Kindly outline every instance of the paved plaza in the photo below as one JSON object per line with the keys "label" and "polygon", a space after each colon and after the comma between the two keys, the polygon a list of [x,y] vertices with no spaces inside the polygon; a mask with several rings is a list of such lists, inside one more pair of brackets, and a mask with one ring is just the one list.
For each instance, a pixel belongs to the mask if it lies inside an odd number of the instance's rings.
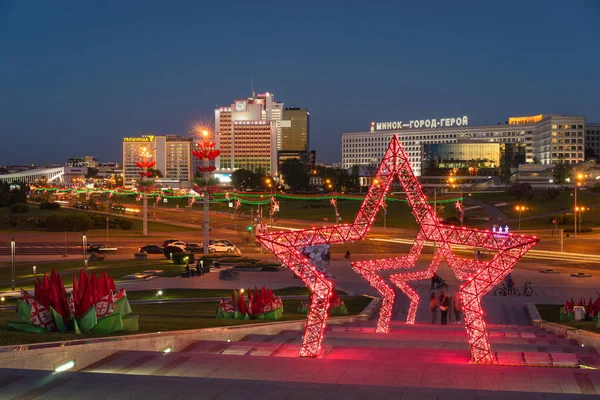
{"label": "paved plaza", "polygon": [[207,399],[364,399],[376,397],[395,399],[497,399],[507,397],[521,399],[571,399],[600,393],[600,371],[577,368],[579,361],[584,360],[589,367],[600,367],[600,357],[594,349],[581,347],[576,342],[555,336],[532,326],[491,325],[489,330],[496,361],[518,365],[474,365],[469,363],[469,354],[464,327],[460,325],[434,326],[427,324],[406,325],[394,321],[391,334],[374,334],[374,324],[370,321],[328,327],[325,337],[323,356],[315,359],[297,357],[303,331],[284,331],[277,335],[249,335],[239,342],[211,341],[197,341],[178,352],[120,351],[87,367],[82,371],[56,374],[41,371],[3,370],[0,382],[2,399]]}
{"label": "paved plaza", "polygon": [[[275,335],[249,334],[237,342],[199,340],[184,348],[171,352],[120,350],[79,371],[58,373],[9,369],[0,370],[0,399],[262,399],[368,399],[379,398],[402,399],[524,399],[573,399],[600,395],[600,354],[592,347],[583,347],[575,341],[558,336],[531,325],[525,304],[559,304],[568,298],[595,297],[600,278],[592,271],[592,278],[570,278],[577,268],[558,267],[559,274],[540,274],[545,265],[520,262],[513,273],[518,289],[527,281],[533,282],[534,296],[511,298],[486,295],[483,300],[495,365],[474,365],[469,363],[469,348],[464,325],[431,325],[427,301],[422,301],[418,309],[416,326],[404,325],[409,300],[399,291],[393,313],[392,331],[388,334],[374,334],[375,320],[327,326],[323,345],[324,353],[318,359],[298,358],[303,330],[286,330]],[[128,290],[183,288],[234,288],[260,286],[275,288],[302,285],[289,271],[274,272],[242,272],[238,281],[220,281],[216,272],[200,278],[157,278],[142,282],[131,282],[124,285]],[[350,269],[349,261],[336,259],[329,265],[336,287],[353,294],[376,294],[370,286]],[[448,281],[450,294],[461,284],[443,263],[438,273]],[[412,284],[423,300],[431,293],[429,280]],[[417,267],[423,269],[430,256],[424,254]]]}

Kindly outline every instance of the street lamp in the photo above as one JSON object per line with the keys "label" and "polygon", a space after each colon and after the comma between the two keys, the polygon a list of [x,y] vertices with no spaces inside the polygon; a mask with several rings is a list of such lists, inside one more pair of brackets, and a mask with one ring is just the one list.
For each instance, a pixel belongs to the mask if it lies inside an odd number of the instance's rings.
{"label": "street lamp", "polygon": [[578,187],[583,185],[583,182],[587,176],[581,173],[579,173],[576,177],[575,176],[576,180],[574,187],[574,238],[577,238],[577,214],[578,210],[577,201],[577,195]]}
{"label": "street lamp", "polygon": [[136,187],[142,192],[143,200],[143,235],[148,236],[148,226],[147,193],[153,189],[154,181],[149,179],[152,175],[152,172],[148,172],[148,169],[154,167],[157,162],[148,160],[153,156],[151,150],[145,146],[140,148],[139,156],[141,161],[136,163],[137,166],[143,170],[137,173],[141,176]]}
{"label": "street lamp", "polygon": [[270,189],[271,194],[270,201],[271,205],[270,210],[270,226],[272,230],[273,224],[274,216],[276,205],[275,200],[273,196],[273,183],[271,178],[266,178],[265,181]]}
{"label": "street lamp", "polygon": [[575,211],[574,216],[577,221],[578,215],[579,212],[579,230],[581,233],[582,217],[582,213],[585,211],[589,211],[589,208],[587,207],[582,206],[578,206],[573,210]]}
{"label": "street lamp", "polygon": [[459,188],[460,190],[460,202],[458,201],[457,200],[456,207],[459,212],[459,217],[461,225],[462,226],[463,226],[464,218],[463,195],[463,190],[462,185],[458,183],[457,178],[453,177],[455,176],[451,176],[448,178],[448,182],[453,189]]}
{"label": "street lamp", "polygon": [[82,236],[83,254],[84,267],[88,268],[87,267],[88,262],[87,259],[87,233],[85,232],[83,232]]}
{"label": "street lamp", "polygon": [[518,230],[522,229],[521,228],[521,215],[523,211],[527,211],[528,209],[528,208],[522,205],[517,205],[515,208],[515,209],[518,213]]}
{"label": "street lamp", "polygon": [[197,166],[197,170],[201,173],[203,177],[196,181],[198,189],[203,193],[203,220],[202,224],[203,230],[203,252],[206,256],[209,252],[209,232],[210,228],[209,221],[209,196],[216,188],[216,183],[211,177],[211,173],[216,170],[216,166],[209,164],[213,161],[220,155],[220,150],[216,149],[216,143],[210,140],[210,132],[203,128],[201,131],[202,141],[197,142],[197,149],[192,151],[192,155],[201,162],[201,166]]}

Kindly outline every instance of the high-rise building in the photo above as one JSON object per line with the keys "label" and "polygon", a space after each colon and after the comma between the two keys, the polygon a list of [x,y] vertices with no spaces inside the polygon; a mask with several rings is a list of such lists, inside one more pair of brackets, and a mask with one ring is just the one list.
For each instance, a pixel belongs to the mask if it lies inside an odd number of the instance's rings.
{"label": "high-rise building", "polygon": [[595,152],[598,157],[600,157],[600,123],[587,123],[585,126],[586,130],[585,131],[585,144],[586,148],[590,148]]}
{"label": "high-rise building", "polygon": [[145,148],[150,155],[150,161],[156,161],[155,169],[161,172],[164,179],[180,181],[190,181],[193,177],[191,167],[191,161],[192,139],[176,135],[154,136],[156,135],[144,135],[140,137],[128,137],[123,139],[123,179],[124,185],[130,187],[134,185],[139,176],[140,169],[136,164],[140,159],[141,152]]}
{"label": "high-rise building", "polygon": [[272,94],[266,93],[241,100],[235,100],[232,106],[215,108],[215,140],[221,153],[215,164],[219,173],[228,173],[240,168],[252,170],[262,169],[270,175],[276,175],[278,169],[277,164],[278,132],[281,128],[280,124],[282,116],[283,104],[275,102]]}
{"label": "high-rise building", "polygon": [[299,151],[308,152],[309,146],[309,114],[308,110],[301,108],[285,108],[283,112],[283,120],[281,121],[282,141],[280,150],[287,151]]}

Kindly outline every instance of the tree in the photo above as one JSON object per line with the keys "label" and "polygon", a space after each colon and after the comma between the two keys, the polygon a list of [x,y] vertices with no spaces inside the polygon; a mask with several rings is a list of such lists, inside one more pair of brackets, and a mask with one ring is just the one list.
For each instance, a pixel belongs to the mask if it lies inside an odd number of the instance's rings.
{"label": "tree", "polygon": [[512,177],[512,172],[509,166],[508,165],[504,165],[501,169],[500,176],[500,180],[505,186],[505,190],[507,189]]}
{"label": "tree", "polygon": [[533,164],[541,164],[541,162],[536,155],[535,157],[534,155],[533,160]]}
{"label": "tree", "polygon": [[288,159],[282,162],[281,169],[281,174],[284,179],[285,183],[291,187],[295,191],[308,189],[309,185],[310,177],[308,168],[301,161],[297,159]]}
{"label": "tree", "polygon": [[254,178],[254,172],[246,169],[238,169],[233,172],[231,176],[231,182],[234,187],[238,187],[243,185],[248,186],[252,186],[252,182]]}
{"label": "tree", "polygon": [[570,166],[566,162],[562,156],[556,161],[552,174],[553,174],[554,182],[557,184],[563,184],[570,175]]}
{"label": "tree", "polygon": [[351,170],[351,174],[350,174],[352,182],[352,190],[356,192],[360,191],[360,167],[357,165],[353,165]]}
{"label": "tree", "polygon": [[163,178],[163,175],[161,171],[157,169],[153,168],[149,168],[151,169],[148,169],[148,172],[152,173],[151,178]]}
{"label": "tree", "polygon": [[85,173],[85,178],[89,179],[92,178],[96,178],[99,172],[100,171],[96,168],[92,167],[88,167],[88,171],[86,175]]}

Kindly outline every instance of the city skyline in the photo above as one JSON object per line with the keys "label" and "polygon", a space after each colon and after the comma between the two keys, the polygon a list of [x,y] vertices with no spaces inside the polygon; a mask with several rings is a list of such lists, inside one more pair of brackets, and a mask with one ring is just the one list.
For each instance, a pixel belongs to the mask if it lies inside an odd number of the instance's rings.
{"label": "city skyline", "polygon": [[[187,134],[194,124],[211,122],[215,107],[251,95],[251,80],[257,92],[271,91],[288,107],[303,107],[311,112],[311,149],[317,150],[317,162],[341,161],[341,132],[367,131],[371,122],[469,115],[469,125],[493,125],[511,116],[562,113],[585,116],[591,123],[600,121],[598,103],[600,59],[597,49],[599,7],[591,1],[571,5],[555,2],[491,5],[467,2],[456,5],[438,3],[436,7],[394,5],[371,7],[343,3],[295,5],[283,4],[276,10],[235,3],[233,7],[215,4],[209,7],[186,1],[173,6],[160,3],[139,3],[98,5],[66,3],[61,6],[8,1],[0,4],[0,43],[9,62],[0,64],[2,87],[0,133],[3,138],[10,138],[15,149],[1,153],[0,164],[62,163],[69,157],[93,155],[102,161],[120,161],[122,138],[146,133],[165,134]],[[568,29],[554,29],[568,21]],[[265,29],[248,32],[258,25]],[[294,18],[276,17],[293,14]],[[309,20],[311,30],[304,29]]]}

